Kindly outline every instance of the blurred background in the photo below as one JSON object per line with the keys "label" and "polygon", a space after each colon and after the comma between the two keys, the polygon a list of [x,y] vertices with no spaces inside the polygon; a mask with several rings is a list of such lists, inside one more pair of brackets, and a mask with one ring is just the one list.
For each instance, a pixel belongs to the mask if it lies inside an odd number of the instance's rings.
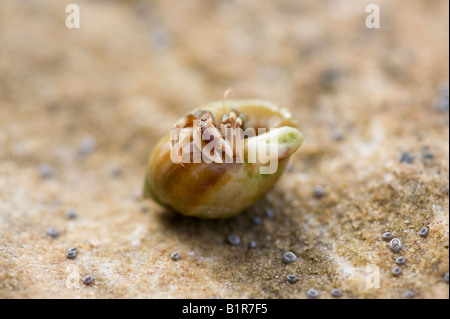
{"label": "blurred background", "polygon": [[[424,282],[439,282],[448,268],[448,123],[449,32],[448,1],[359,1],[343,0],[297,1],[205,0],[167,1],[3,0],[0,4],[0,207],[1,297],[74,296],[65,288],[66,262],[61,251],[76,243],[91,254],[78,262],[96,275],[98,285],[94,290],[79,292],[80,296],[127,297],[211,297],[303,297],[307,288],[316,285],[325,290],[337,283],[351,291],[353,297],[403,296],[407,285],[414,286],[419,296],[448,298],[448,286],[427,289],[414,278],[396,283],[398,290],[365,291],[358,280],[340,276],[346,260],[354,267],[363,267],[368,260],[390,273],[386,254],[367,255],[368,247],[384,247],[378,236],[389,227],[410,238],[421,225],[436,225],[435,235],[428,244],[434,249],[433,264],[416,264]],[[246,241],[257,235],[246,231],[248,215],[234,221],[205,223],[186,219],[177,220],[183,227],[161,222],[162,209],[151,202],[138,199],[148,154],[156,141],[169,132],[175,121],[197,106],[222,98],[227,88],[234,88],[228,98],[265,98],[290,109],[303,128],[306,142],[292,160],[289,172],[267,198],[278,214],[276,227],[264,224],[260,258],[269,259],[284,249],[307,251],[328,261],[317,276],[316,258],[289,270],[306,276],[291,292],[269,287],[285,284],[283,280],[269,283],[267,271],[252,279],[257,292],[240,280],[252,275],[236,266],[235,273],[228,273],[237,252],[221,252],[222,260],[199,266],[198,262],[220,247],[228,232],[238,232]],[[190,251],[188,284],[173,280],[169,289],[160,282],[169,275],[164,257],[175,249]],[[65,8],[72,2],[80,7],[80,28],[67,29]],[[376,3],[380,9],[380,28],[366,28],[366,5]],[[45,291],[35,278],[41,268],[51,269],[46,280],[53,288]],[[72,207],[81,212],[77,224],[67,222],[63,213]],[[61,232],[59,239],[49,242],[46,232],[53,225]],[[312,195],[317,186],[323,187],[327,195],[320,203]],[[123,274],[125,268],[131,270],[137,283],[132,288]],[[211,241],[219,246],[198,245],[190,239],[200,229],[196,241]],[[146,270],[137,266],[130,258],[145,258]],[[261,263],[259,269],[278,269],[276,262]],[[297,241],[285,234],[293,232],[293,220],[298,227]],[[161,283],[148,292],[144,287],[153,280]],[[237,258],[248,268],[248,256]],[[412,259],[423,250],[410,250]],[[354,226],[338,224],[343,218]],[[223,282],[235,282],[233,290]],[[437,214],[431,205],[441,205]],[[143,279],[149,270],[153,279]],[[37,261],[36,254],[49,257]],[[346,255],[350,249],[358,258]],[[29,272],[22,271],[22,265],[27,265]]]}

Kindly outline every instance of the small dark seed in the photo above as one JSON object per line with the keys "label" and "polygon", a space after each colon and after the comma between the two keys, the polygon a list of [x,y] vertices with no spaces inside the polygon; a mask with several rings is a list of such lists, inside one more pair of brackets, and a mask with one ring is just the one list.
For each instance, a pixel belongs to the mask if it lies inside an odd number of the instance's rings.
{"label": "small dark seed", "polygon": [[78,251],[76,247],[73,247],[68,249],[66,257],[69,259],[74,259],[77,255]]}
{"label": "small dark seed", "polygon": [[270,208],[266,208],[265,210],[265,214],[267,218],[272,219],[274,219],[275,215],[272,209]]}
{"label": "small dark seed", "polygon": [[43,164],[39,166],[39,173],[41,178],[46,179],[52,177],[52,168],[50,166],[46,164]]}
{"label": "small dark seed", "polygon": [[121,176],[122,172],[122,169],[119,167],[115,167],[117,168],[113,168],[110,173],[111,176],[113,177],[117,177]]}
{"label": "small dark seed", "polygon": [[91,153],[96,149],[97,143],[95,138],[91,136],[90,136],[81,140],[78,150],[79,155],[85,156]]}
{"label": "small dark seed", "polygon": [[292,252],[286,252],[283,256],[282,260],[283,260],[284,263],[291,263],[296,261],[297,260],[297,256]]}
{"label": "small dark seed", "polygon": [[392,240],[394,237],[393,233],[391,232],[384,232],[382,236],[383,240],[388,241]]}
{"label": "small dark seed", "polygon": [[423,154],[423,159],[427,160],[428,159],[433,159],[434,157],[435,156],[431,153],[427,152]]}
{"label": "small dark seed", "polygon": [[443,112],[448,112],[449,110],[449,88],[447,87],[441,87],[439,90],[439,97],[436,103],[436,107],[438,111]]}
{"label": "small dark seed", "polygon": [[406,261],[405,257],[403,256],[401,256],[396,259],[396,263],[400,265],[404,265]]}
{"label": "small dark seed", "polygon": [[392,272],[394,276],[400,275],[401,271],[401,268],[397,266],[397,267],[394,268]]}
{"label": "small dark seed", "polygon": [[256,242],[252,240],[252,241],[249,242],[248,247],[250,249],[255,249],[257,246]]}
{"label": "small dark seed", "polygon": [[84,284],[89,285],[94,282],[94,277],[92,275],[89,275],[85,276],[82,280]]}
{"label": "small dark seed", "polygon": [[413,298],[415,297],[415,293],[413,291],[409,290],[407,291],[406,291],[404,296],[407,298]]}
{"label": "small dark seed", "polygon": [[253,218],[252,216],[252,221],[255,226],[258,226],[262,224],[262,219],[260,217],[256,216],[254,216]]}
{"label": "small dark seed", "polygon": [[342,295],[342,294],[341,290],[334,288],[331,291],[331,295],[334,297],[341,297]]}
{"label": "small dark seed", "polygon": [[297,277],[295,275],[291,274],[288,274],[286,278],[289,283],[293,284],[297,281]]}
{"label": "small dark seed", "polygon": [[238,236],[234,235],[229,235],[227,238],[228,243],[231,245],[239,245],[240,243],[240,238]]}
{"label": "small dark seed", "polygon": [[58,232],[55,227],[51,227],[48,231],[49,232],[47,232],[50,237],[55,238],[58,236]]}
{"label": "small dark seed", "polygon": [[414,162],[415,158],[414,156],[407,152],[403,152],[405,153],[402,153],[400,159],[400,163],[404,163],[411,164]]}
{"label": "small dark seed", "polygon": [[66,256],[68,259],[72,259],[76,258],[77,253],[75,252],[68,252]]}
{"label": "small dark seed", "polygon": [[307,292],[308,297],[313,298],[318,298],[319,294],[315,289],[309,289]]}
{"label": "small dark seed", "polygon": [[324,191],[322,187],[320,186],[316,186],[314,190],[314,197],[317,198],[322,198],[324,195]]}
{"label": "small dark seed", "polygon": [[426,227],[424,227],[419,231],[419,235],[422,237],[427,237],[428,233],[428,228]]}
{"label": "small dark seed", "polygon": [[77,217],[77,211],[73,209],[71,209],[66,212],[66,217],[69,219],[76,219]]}
{"label": "small dark seed", "polygon": [[144,213],[148,211],[148,207],[144,205],[142,206],[141,206],[140,210],[143,214]]}
{"label": "small dark seed", "polygon": [[336,141],[342,141],[343,139],[343,134],[340,132],[335,132],[334,134],[333,132],[332,138]]}
{"label": "small dark seed", "polygon": [[396,238],[393,238],[389,243],[389,248],[390,248],[392,252],[396,253],[402,249],[403,247],[403,246],[400,240]]}
{"label": "small dark seed", "polygon": [[173,252],[171,255],[171,259],[175,261],[179,259],[180,259],[181,256],[179,252],[175,251],[177,252]]}
{"label": "small dark seed", "polygon": [[444,276],[444,281],[447,283],[449,283],[449,273],[447,272]]}

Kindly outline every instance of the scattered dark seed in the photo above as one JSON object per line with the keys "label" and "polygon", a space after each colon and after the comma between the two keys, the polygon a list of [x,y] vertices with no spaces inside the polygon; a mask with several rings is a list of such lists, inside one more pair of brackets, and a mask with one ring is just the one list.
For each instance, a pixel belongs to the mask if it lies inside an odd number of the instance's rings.
{"label": "scattered dark seed", "polygon": [[320,84],[325,90],[329,90],[333,89],[336,85],[339,79],[343,72],[339,70],[334,68],[328,68],[323,71],[320,75]]}
{"label": "scattered dark seed", "polygon": [[419,231],[419,235],[422,237],[427,237],[428,233],[428,228],[426,227],[424,227]]}
{"label": "scattered dark seed", "polygon": [[234,235],[229,235],[227,238],[228,243],[231,245],[239,245],[240,243],[240,238],[238,236]]}
{"label": "scattered dark seed", "polygon": [[43,164],[39,166],[39,173],[41,178],[46,179],[52,177],[52,169],[49,165],[45,164]]}
{"label": "scattered dark seed", "polygon": [[150,43],[152,47],[158,51],[162,52],[169,48],[171,43],[171,39],[169,31],[165,28],[161,28],[154,30],[150,35]]}
{"label": "scattered dark seed", "polygon": [[341,290],[334,288],[331,291],[331,295],[334,297],[341,297],[342,295],[342,294]]}
{"label": "scattered dark seed", "polygon": [[89,275],[85,276],[82,280],[85,285],[89,285],[94,282],[94,277],[92,275]]}
{"label": "scattered dark seed", "polygon": [[403,247],[403,246],[400,240],[396,238],[393,238],[389,243],[389,247],[392,252],[396,253],[402,249]]}
{"label": "scattered dark seed", "polygon": [[423,159],[428,160],[433,159],[434,157],[434,155],[433,154],[429,152],[425,152],[423,155]]}
{"label": "scattered dark seed", "polygon": [[322,187],[320,186],[316,186],[314,189],[314,197],[316,198],[320,198],[324,196],[324,191]]}
{"label": "scattered dark seed", "polygon": [[52,228],[49,228],[48,232],[47,232],[50,237],[55,238],[58,236],[58,233],[55,227],[50,227]]}
{"label": "scattered dark seed", "polygon": [[342,141],[343,139],[343,134],[340,132],[335,132],[334,134],[333,132],[332,138],[336,141]]}
{"label": "scattered dark seed", "polygon": [[252,241],[249,242],[248,247],[250,249],[255,249],[257,246],[256,242],[252,240]]}
{"label": "scattered dark seed", "polygon": [[449,273],[447,272],[444,276],[444,281],[447,283],[449,283]]}
{"label": "scattered dark seed", "polygon": [[286,252],[283,256],[282,260],[283,260],[284,263],[291,263],[296,261],[297,260],[297,256],[292,252]]}
{"label": "scattered dark seed", "polygon": [[413,291],[409,290],[405,292],[404,296],[407,298],[413,298],[415,297],[415,293]]}
{"label": "scattered dark seed", "polygon": [[287,281],[291,284],[293,284],[297,281],[297,277],[295,275],[291,274],[290,274],[286,276]]}
{"label": "scattered dark seed", "polygon": [[399,265],[404,265],[406,261],[405,257],[404,256],[400,256],[396,259],[396,263]]}
{"label": "scattered dark seed", "polygon": [[394,237],[393,233],[389,232],[384,232],[382,236],[383,240],[388,241],[392,240]]}
{"label": "scattered dark seed", "polygon": [[113,177],[117,177],[121,176],[122,172],[122,169],[120,167],[116,167],[112,169],[110,173],[111,176]]}
{"label": "scattered dark seed", "polygon": [[74,259],[77,255],[78,251],[76,247],[73,247],[68,249],[66,257],[69,259]]}
{"label": "scattered dark seed", "polygon": [[66,212],[66,217],[69,219],[76,219],[77,217],[77,211],[73,209],[71,209]]}
{"label": "scattered dark seed", "polygon": [[438,111],[443,112],[448,112],[449,110],[449,88],[447,87],[442,86],[439,90],[439,97],[437,102],[436,103],[436,107]]}
{"label": "scattered dark seed", "polygon": [[256,216],[254,216],[253,218],[252,216],[252,221],[255,226],[258,226],[262,224],[262,219],[260,217]]}
{"label": "scattered dark seed", "polygon": [[273,219],[275,215],[272,209],[270,208],[266,208],[265,210],[265,214],[267,218],[272,219]]}
{"label": "scattered dark seed", "polygon": [[394,268],[392,272],[394,276],[400,275],[401,271],[401,268],[397,266],[397,267]]}
{"label": "scattered dark seed", "polygon": [[171,259],[175,261],[179,259],[180,259],[181,256],[179,252],[176,251],[171,254]]}
{"label": "scattered dark seed", "polygon": [[78,153],[83,156],[87,155],[91,153],[96,149],[97,143],[95,138],[91,136],[90,136],[81,140],[80,145],[79,143]]}
{"label": "scattered dark seed", "polygon": [[140,211],[144,213],[148,211],[148,207],[146,205],[142,205],[144,206],[141,206]]}
{"label": "scattered dark seed", "polygon": [[308,297],[313,298],[318,298],[319,294],[315,289],[309,289],[307,292]]}
{"label": "scattered dark seed", "polygon": [[414,162],[415,158],[413,155],[407,152],[403,152],[401,155],[400,159],[400,163],[404,163],[411,164]]}

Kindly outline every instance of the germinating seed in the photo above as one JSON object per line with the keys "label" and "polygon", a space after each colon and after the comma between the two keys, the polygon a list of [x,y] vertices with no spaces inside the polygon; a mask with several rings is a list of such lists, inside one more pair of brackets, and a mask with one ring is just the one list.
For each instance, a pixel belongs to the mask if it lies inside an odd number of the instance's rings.
{"label": "germinating seed", "polygon": [[334,288],[331,291],[331,295],[334,297],[341,297],[342,295],[342,294],[341,290]]}
{"label": "germinating seed", "polygon": [[392,232],[384,232],[382,236],[383,240],[388,241],[392,240],[394,237]]}
{"label": "germinating seed", "polygon": [[403,246],[400,240],[396,238],[393,238],[389,243],[389,247],[392,252],[396,253],[402,249],[403,247]]}
{"label": "germinating seed", "polygon": [[293,284],[297,281],[297,277],[295,275],[291,274],[288,274],[286,278],[289,283]]}
{"label": "germinating seed", "polygon": [[423,227],[419,232],[419,235],[422,237],[426,237],[428,234],[428,229],[427,227]]}
{"label": "germinating seed", "polygon": [[404,256],[401,256],[397,258],[396,261],[397,264],[401,265],[405,264],[406,260]]}
{"label": "germinating seed", "polygon": [[85,276],[82,280],[84,284],[89,285],[94,281],[94,277],[92,275],[89,275]]}
{"label": "germinating seed", "polygon": [[239,245],[240,243],[240,238],[238,236],[234,235],[229,235],[227,238],[228,243],[231,245]]}
{"label": "germinating seed", "polygon": [[175,261],[179,259],[180,259],[181,256],[179,252],[175,251],[177,252],[173,252],[171,255],[171,259]]}
{"label": "germinating seed", "polygon": [[284,263],[291,263],[296,261],[297,260],[297,256],[292,252],[286,252],[283,256],[282,260],[283,260]]}
{"label": "germinating seed", "polygon": [[396,276],[400,274],[401,272],[401,268],[397,266],[397,267],[394,268],[392,272],[394,276],[395,275]]}
{"label": "germinating seed", "polygon": [[308,297],[312,298],[316,298],[320,295],[319,294],[315,289],[309,289],[307,292]]}
{"label": "germinating seed", "polygon": [[55,238],[58,236],[58,233],[55,227],[50,227],[52,228],[49,228],[48,232],[47,232],[50,237]]}

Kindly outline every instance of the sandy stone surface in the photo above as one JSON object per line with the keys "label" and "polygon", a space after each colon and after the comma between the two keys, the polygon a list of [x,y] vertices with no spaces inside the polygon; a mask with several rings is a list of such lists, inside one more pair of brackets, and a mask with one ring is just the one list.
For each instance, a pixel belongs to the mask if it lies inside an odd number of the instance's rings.
{"label": "sandy stone surface", "polygon": [[[322,298],[331,298],[331,288],[340,288],[343,298],[404,298],[409,290],[415,298],[449,298],[449,288],[443,277],[449,270],[449,201],[448,26],[448,1],[376,1],[381,11],[381,29],[367,29],[365,6],[373,1],[135,1],[49,1],[1,0],[0,5],[0,298],[307,298],[307,291],[314,287]],[[232,86],[231,98],[264,98],[289,108],[302,126],[306,142],[292,158],[289,169],[262,201],[238,217],[226,220],[200,220],[165,211],[154,202],[140,198],[147,158],[152,146],[171,129],[173,123],[192,108],[218,99]],[[81,6],[81,29],[67,29],[65,6],[72,2]],[[402,242],[404,248],[394,255],[381,235],[389,231]],[[398,255],[407,258],[400,275],[392,275]],[[299,257],[294,263],[284,264],[281,257],[289,250]],[[226,243],[228,234],[240,236],[239,246]],[[70,247],[79,249],[75,259],[65,258]],[[88,286],[81,280],[89,274],[96,279]],[[285,276],[293,274],[299,280],[291,285]],[[423,226],[430,230],[425,238],[418,234]],[[176,250],[181,256],[176,262],[169,257]],[[76,218],[68,219],[67,211],[76,210]],[[52,226],[58,232],[55,238],[48,234]],[[323,196],[314,196],[318,187],[323,189]],[[249,241],[255,241],[257,248],[249,249]]]}

